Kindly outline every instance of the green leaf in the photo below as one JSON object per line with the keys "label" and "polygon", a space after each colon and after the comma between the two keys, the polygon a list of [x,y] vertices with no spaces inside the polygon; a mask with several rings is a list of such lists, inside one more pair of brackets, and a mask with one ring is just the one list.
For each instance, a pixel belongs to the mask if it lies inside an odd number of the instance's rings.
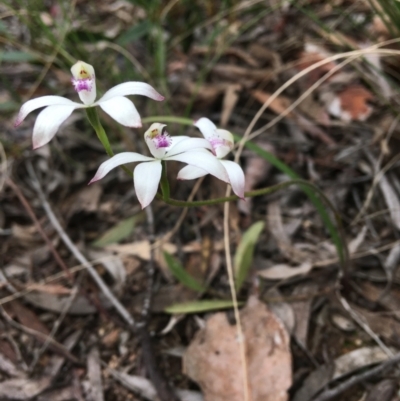
{"label": "green leaf", "polygon": [[[196,313],[212,311],[216,310],[223,309],[233,308],[233,302],[230,300],[199,300],[197,301],[192,301],[183,303],[175,304],[164,309],[165,312],[173,314],[181,314]],[[240,306],[243,303],[239,303]]]}
{"label": "green leaf", "polygon": [[168,253],[164,251],[164,256],[167,264],[172,273],[182,284],[191,289],[200,292],[204,292],[206,289],[202,284],[197,281],[194,277],[190,275],[178,261]]}
{"label": "green leaf", "polygon": [[115,243],[117,243],[129,236],[132,232],[134,228],[135,224],[137,220],[137,216],[133,216],[121,221],[114,226],[103,234],[102,236],[92,243],[92,246],[99,247],[103,247]]}
{"label": "green leaf", "polygon": [[252,262],[254,250],[256,244],[260,235],[264,228],[265,222],[259,221],[250,226],[248,230],[243,234],[241,241],[238,247],[234,258],[235,280],[236,289],[239,290],[241,287],[247,276]]}
{"label": "green leaf", "polygon": [[26,52],[20,51],[0,51],[0,61],[5,62],[26,62],[35,60],[35,57],[31,54]]}

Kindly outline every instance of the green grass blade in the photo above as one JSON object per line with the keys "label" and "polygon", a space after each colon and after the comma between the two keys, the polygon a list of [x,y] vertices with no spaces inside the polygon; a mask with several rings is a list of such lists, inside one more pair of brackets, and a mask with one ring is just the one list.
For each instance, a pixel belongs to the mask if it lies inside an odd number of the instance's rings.
{"label": "green grass blade", "polygon": [[178,261],[168,253],[164,251],[164,257],[169,268],[176,279],[181,283],[187,287],[198,292],[203,292],[207,289],[200,283],[191,275],[190,275]]}
{"label": "green grass blade", "polygon": [[102,236],[92,243],[92,246],[99,247],[103,247],[112,244],[117,243],[129,236],[132,232],[135,226],[137,219],[137,215],[132,217],[128,218],[121,221],[117,224],[105,232]]}
{"label": "green grass blade", "polygon": [[254,249],[259,237],[265,226],[265,224],[262,220],[251,225],[248,229],[243,235],[235,254],[234,260],[235,278],[235,282],[236,290],[239,291],[248,274],[253,258]]}
{"label": "green grass blade", "polygon": [[176,304],[175,304],[164,309],[165,313],[178,314],[197,313],[213,311],[215,310],[233,308],[233,302],[230,300],[197,300],[199,301],[194,301]]}

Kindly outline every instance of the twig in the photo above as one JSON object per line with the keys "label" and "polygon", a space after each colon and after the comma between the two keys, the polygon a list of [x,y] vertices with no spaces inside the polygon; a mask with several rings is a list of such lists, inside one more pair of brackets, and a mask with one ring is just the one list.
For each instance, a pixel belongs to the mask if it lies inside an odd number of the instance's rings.
{"label": "twig", "polygon": [[313,401],[327,401],[338,396],[339,395],[355,385],[366,380],[369,380],[375,376],[379,375],[385,370],[390,367],[400,362],[400,353],[396,353],[390,360],[388,360],[374,368],[358,375],[353,376],[336,387],[335,388],[323,391],[320,395],[313,399]]}
{"label": "twig", "polygon": [[70,283],[73,283],[73,277],[71,273],[66,265],[56,250],[53,244],[43,229],[34,212],[29,203],[17,185],[8,177],[6,180],[7,185],[10,186],[17,196],[27,212],[34,223],[38,231],[48,246],[55,259],[59,265],[64,271],[69,279]]}
{"label": "twig", "polygon": [[[246,341],[242,327],[238,305],[237,296],[234,277],[231,254],[230,251],[229,224],[229,209],[230,205],[228,201],[224,205],[224,220],[223,224],[224,230],[224,244],[226,261],[229,283],[236,323],[240,354],[243,376],[243,401],[250,401],[250,394],[248,370],[246,355]],[[231,191],[231,186],[228,185],[226,192],[226,196],[229,196]]]}
{"label": "twig", "polygon": [[0,180],[0,192],[1,192],[4,186],[6,180],[7,174],[7,158],[3,145],[0,140],[0,152],[1,160],[0,175],[1,173]]}
{"label": "twig", "polygon": [[135,321],[129,312],[115,296],[104,282],[90,263],[73,243],[60,224],[45,196],[31,164],[27,164],[28,171],[32,179],[32,184],[41,200],[44,209],[50,221],[67,247],[79,262],[85,267],[105,296],[115,308],[121,316],[130,327],[134,327]]}
{"label": "twig", "polygon": [[384,344],[376,333],[368,326],[354,309],[350,305],[345,298],[341,295],[339,290],[337,289],[336,294],[343,307],[350,315],[356,322],[381,348],[389,357],[393,357],[393,352]]}

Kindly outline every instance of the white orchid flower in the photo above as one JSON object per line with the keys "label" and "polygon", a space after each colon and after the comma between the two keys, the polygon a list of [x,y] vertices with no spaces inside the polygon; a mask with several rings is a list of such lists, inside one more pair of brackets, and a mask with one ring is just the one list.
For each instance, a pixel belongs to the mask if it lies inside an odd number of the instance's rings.
{"label": "white orchid flower", "polygon": [[[229,131],[222,129],[218,129],[212,121],[207,118],[203,117],[193,124],[198,127],[205,138],[211,144],[213,152],[218,159],[222,159],[233,149],[234,143],[233,135]],[[245,177],[242,168],[235,162],[227,160],[219,160],[225,168],[229,177],[229,181],[235,194],[243,199],[244,197]],[[189,180],[199,178],[209,173],[201,166],[189,165],[180,170],[177,178],[181,180]]]}
{"label": "white orchid flower", "polygon": [[75,109],[99,106],[108,114],[119,123],[125,126],[132,127],[141,127],[141,121],[139,113],[133,103],[124,96],[131,95],[142,95],[160,101],[164,99],[154,88],[147,84],[142,82],[126,82],[115,86],[109,90],[96,102],[96,85],[94,68],[90,65],[82,61],[79,61],[71,67],[71,71],[73,76],[72,83],[80,98],[83,103],[74,102],[66,98],[59,96],[45,96],[36,98],[28,101],[22,105],[15,123],[15,127],[19,126],[29,113],[41,107],[46,107],[38,116],[35,123],[33,131],[33,149],[38,148],[46,144],[54,137],[60,126],[71,114]]}
{"label": "white orchid flower", "polygon": [[166,161],[173,160],[185,163],[195,167],[201,167],[206,174],[209,173],[226,182],[229,182],[229,178],[224,167],[216,157],[206,149],[213,150],[208,140],[201,138],[192,138],[185,136],[181,136],[171,137],[165,130],[165,125],[158,123],[153,123],[144,135],[145,140],[153,157],[146,156],[133,152],[124,152],[116,155],[101,164],[93,179],[89,182],[92,183],[101,179],[109,172],[116,167],[127,163],[136,162],[141,162],[134,168],[134,185],[137,197],[143,209],[150,204],[156,195],[162,172],[162,161]]}

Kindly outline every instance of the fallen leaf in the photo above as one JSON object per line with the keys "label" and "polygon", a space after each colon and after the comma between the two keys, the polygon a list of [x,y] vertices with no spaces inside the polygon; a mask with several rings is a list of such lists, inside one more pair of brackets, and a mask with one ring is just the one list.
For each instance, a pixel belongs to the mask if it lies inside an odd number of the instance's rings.
{"label": "fallen leaf", "polygon": [[[290,106],[292,102],[289,98],[282,96],[278,96],[277,98],[272,101],[272,102],[269,106],[269,108],[277,114],[281,114],[285,112]],[[272,95],[269,93],[259,90],[254,90],[250,93],[256,100],[263,104],[267,102],[270,98]],[[286,116],[288,117],[292,116],[292,113],[290,113]]]}
{"label": "fallen leaf", "polygon": [[286,264],[278,264],[266,269],[258,271],[257,274],[261,277],[271,280],[281,280],[286,279],[300,275],[304,275],[308,273],[312,270],[313,266],[310,262],[305,262],[300,265],[293,267]]}
{"label": "fallen leaf", "polygon": [[[287,391],[291,385],[292,381],[290,343],[289,336],[281,321],[267,309],[265,305],[254,298],[250,298],[247,305],[241,312],[241,317],[244,334],[249,384],[250,400],[255,401],[284,401],[288,399]],[[243,375],[236,326],[230,325],[225,313],[217,313],[207,320],[206,327],[197,333],[188,348],[183,359],[184,373],[199,384],[204,394],[205,401],[243,401]]]}
{"label": "fallen leaf", "polygon": [[373,108],[367,103],[374,99],[374,95],[361,85],[351,85],[346,88],[331,98],[327,97],[327,109],[330,114],[346,122],[355,121],[364,121],[373,113]]}
{"label": "fallen leaf", "polygon": [[87,397],[92,401],[104,401],[104,397],[102,381],[101,372],[100,357],[99,350],[94,346],[90,351],[87,358],[87,372],[90,385],[90,391]]}

